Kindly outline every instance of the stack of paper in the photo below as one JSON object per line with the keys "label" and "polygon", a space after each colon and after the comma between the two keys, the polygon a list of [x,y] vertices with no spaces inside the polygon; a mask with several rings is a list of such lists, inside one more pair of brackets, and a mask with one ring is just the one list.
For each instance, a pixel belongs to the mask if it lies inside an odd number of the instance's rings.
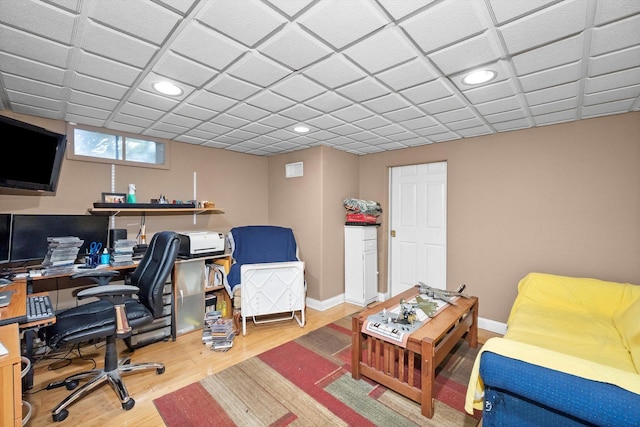
{"label": "stack of paper", "polygon": [[136,244],[136,240],[124,239],[119,239],[114,242],[113,249],[110,255],[110,265],[129,265],[133,263],[133,259],[134,247]]}
{"label": "stack of paper", "polygon": [[42,264],[45,269],[45,275],[58,274],[68,272],[73,270],[73,265],[77,259],[80,248],[84,241],[75,236],[64,236],[60,237],[47,237],[48,249]]}

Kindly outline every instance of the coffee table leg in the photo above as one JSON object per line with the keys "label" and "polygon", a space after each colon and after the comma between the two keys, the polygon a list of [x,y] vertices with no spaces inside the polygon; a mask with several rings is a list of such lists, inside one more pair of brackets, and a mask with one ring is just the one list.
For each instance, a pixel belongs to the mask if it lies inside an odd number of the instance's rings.
{"label": "coffee table leg", "polygon": [[424,340],[422,341],[421,350],[422,354],[421,371],[422,378],[421,379],[421,393],[422,397],[421,404],[421,411],[422,415],[428,418],[432,418],[434,414],[433,389],[435,382],[435,373],[436,367],[434,362],[435,358],[435,349],[432,342]]}
{"label": "coffee table leg", "polygon": [[362,356],[362,341],[360,329],[360,322],[358,316],[354,316],[352,319],[352,378],[358,380],[360,379],[360,359]]}

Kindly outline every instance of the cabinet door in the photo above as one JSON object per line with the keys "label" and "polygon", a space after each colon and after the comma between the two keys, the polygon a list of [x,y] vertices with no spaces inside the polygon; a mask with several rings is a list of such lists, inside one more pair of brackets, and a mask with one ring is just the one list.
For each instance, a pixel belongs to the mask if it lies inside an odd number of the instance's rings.
{"label": "cabinet door", "polygon": [[363,255],[364,261],[363,267],[364,283],[364,303],[367,304],[377,300],[378,277],[377,270],[377,250],[366,250]]}
{"label": "cabinet door", "polygon": [[205,265],[204,260],[191,260],[183,262],[176,262],[175,267],[176,289],[175,301],[176,319],[177,327],[176,331],[178,335],[194,330],[203,328],[203,324],[205,305]]}
{"label": "cabinet door", "polygon": [[374,227],[358,226],[345,226],[345,301],[351,303],[364,306],[372,302],[377,300],[377,229]]}

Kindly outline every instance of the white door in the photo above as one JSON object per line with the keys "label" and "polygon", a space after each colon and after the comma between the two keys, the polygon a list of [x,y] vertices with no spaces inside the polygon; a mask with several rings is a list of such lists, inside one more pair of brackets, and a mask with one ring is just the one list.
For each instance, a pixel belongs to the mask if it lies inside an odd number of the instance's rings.
{"label": "white door", "polygon": [[447,162],[438,162],[425,164],[397,167],[391,168],[390,244],[389,265],[390,291],[392,297],[414,286],[420,281],[436,288],[446,289],[446,244]]}

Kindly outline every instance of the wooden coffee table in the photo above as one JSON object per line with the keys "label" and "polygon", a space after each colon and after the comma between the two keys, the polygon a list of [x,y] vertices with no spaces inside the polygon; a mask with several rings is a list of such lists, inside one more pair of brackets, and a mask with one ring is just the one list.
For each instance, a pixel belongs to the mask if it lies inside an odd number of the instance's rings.
{"label": "wooden coffee table", "polygon": [[[431,419],[434,413],[433,390],[436,369],[463,336],[474,349],[477,345],[477,331],[478,301],[477,297],[459,298],[455,301],[456,305],[448,305],[408,337],[406,349],[400,345],[363,332],[362,328],[369,315],[381,312],[385,307],[388,311],[398,306],[401,299],[408,301],[420,293],[417,286],[352,317],[352,377],[356,379],[365,376],[390,389],[421,404],[421,414]],[[419,368],[417,376],[415,368]]]}

